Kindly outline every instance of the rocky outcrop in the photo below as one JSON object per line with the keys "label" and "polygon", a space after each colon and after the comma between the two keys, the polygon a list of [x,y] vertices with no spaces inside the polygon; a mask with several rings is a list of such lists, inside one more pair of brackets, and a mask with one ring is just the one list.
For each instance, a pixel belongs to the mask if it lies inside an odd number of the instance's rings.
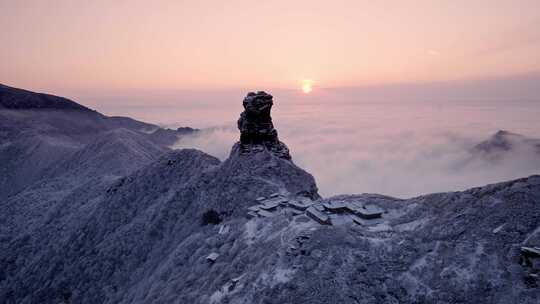
{"label": "rocky outcrop", "polygon": [[37,109],[41,110],[46,109],[52,109],[73,110],[93,112],[92,110],[73,101],[66,98],[42,93],[37,93],[20,89],[9,87],[4,85],[0,85],[0,108],[13,109]]}
{"label": "rocky outcrop", "polygon": [[273,103],[273,96],[263,91],[258,91],[257,93],[249,92],[243,101],[243,106],[245,110],[242,112],[238,121],[238,127],[241,133],[240,139],[241,149],[242,153],[256,153],[266,149],[270,151],[281,158],[290,159],[289,151],[286,145],[279,141],[277,131],[273,125],[271,115],[271,110]]}

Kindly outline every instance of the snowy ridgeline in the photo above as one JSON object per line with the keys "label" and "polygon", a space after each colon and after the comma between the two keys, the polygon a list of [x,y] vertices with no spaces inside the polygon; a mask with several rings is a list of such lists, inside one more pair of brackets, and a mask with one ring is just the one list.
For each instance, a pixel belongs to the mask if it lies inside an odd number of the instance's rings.
{"label": "snowy ridgeline", "polygon": [[[192,262],[206,264],[210,273],[203,278],[212,280],[215,291],[208,297],[182,299],[203,303],[373,303],[513,303],[535,303],[539,294],[537,282],[540,265],[540,231],[539,222],[540,175],[529,178],[477,188],[462,192],[433,194],[406,200],[371,194],[343,195],[314,201],[282,192],[256,198],[246,211],[248,220],[220,223],[209,236],[213,243],[201,257]],[[372,213],[356,213],[361,209],[375,211]],[[317,215],[310,214],[310,207],[318,211]]]}
{"label": "snowy ridgeline", "polygon": [[[323,199],[319,197],[314,178],[291,161],[286,146],[274,137],[260,139],[261,143],[236,143],[225,162],[194,149],[170,150],[167,143],[185,131],[166,130],[125,118],[110,118],[95,112],[22,107],[0,110],[0,183],[0,303],[536,303],[540,295],[540,175],[458,192],[432,194],[404,200],[375,194],[343,195]],[[480,153],[492,153],[484,147],[505,151],[499,137],[479,148]],[[248,140],[258,140],[247,128]],[[508,134],[500,134],[504,142]]]}
{"label": "snowy ridgeline", "polygon": [[31,92],[0,85],[0,200],[14,194],[40,181],[47,181],[74,170],[79,172],[70,172],[72,176],[81,174],[87,176],[76,183],[85,183],[90,175],[95,178],[105,176],[122,176],[155,160],[164,153],[181,137],[196,133],[198,129],[180,128],[176,130],[166,129],[125,117],[108,117],[65,98],[44,94]]}
{"label": "snowy ridgeline", "polygon": [[[534,303],[538,296],[537,277],[539,262],[536,252],[540,239],[539,216],[540,176],[453,193],[441,193],[403,200],[372,194],[338,196],[326,199],[310,199],[269,175],[282,170],[291,162],[268,154],[249,155],[233,154],[224,163],[195,149],[169,152],[157,161],[115,182],[96,197],[79,192],[53,209],[34,215],[32,224],[18,227],[8,236],[2,236],[2,299],[7,302],[158,303],[164,302],[183,303],[351,303],[350,299],[372,303],[382,302],[411,303],[423,302]],[[351,210],[368,205],[384,210],[380,217],[362,222],[340,221],[337,217],[352,218]],[[329,216],[331,225],[320,223],[306,213],[308,208],[326,208],[320,212]],[[254,168],[253,158],[268,157],[274,164],[252,174],[244,170]],[[265,206],[273,216],[246,216],[252,206]],[[205,222],[203,216],[211,210],[217,213],[216,221]]]}

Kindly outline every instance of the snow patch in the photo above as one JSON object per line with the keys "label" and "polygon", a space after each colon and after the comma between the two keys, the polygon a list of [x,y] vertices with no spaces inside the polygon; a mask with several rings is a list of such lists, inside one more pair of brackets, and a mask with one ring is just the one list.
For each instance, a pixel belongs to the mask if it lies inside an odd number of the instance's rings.
{"label": "snow patch", "polygon": [[296,272],[294,271],[296,270],[290,269],[277,268],[275,272],[273,277],[273,281],[276,283],[285,283],[291,280],[292,275]]}
{"label": "snow patch", "polygon": [[502,229],[506,224],[503,224],[499,226],[492,230],[493,233],[497,233],[501,231]]}
{"label": "snow patch", "polygon": [[368,227],[367,229],[372,232],[378,232],[391,231],[392,229],[393,228],[386,223],[380,223],[376,225]]}
{"label": "snow patch", "polygon": [[395,227],[396,230],[401,232],[406,231],[410,231],[415,230],[421,227],[428,222],[429,222],[429,219],[425,218],[421,219],[420,219],[405,223],[397,225]]}
{"label": "snow patch", "polygon": [[258,221],[255,219],[248,221],[244,226],[245,230],[244,233],[244,237],[246,240],[246,244],[250,245],[254,243],[254,239],[257,237]]}

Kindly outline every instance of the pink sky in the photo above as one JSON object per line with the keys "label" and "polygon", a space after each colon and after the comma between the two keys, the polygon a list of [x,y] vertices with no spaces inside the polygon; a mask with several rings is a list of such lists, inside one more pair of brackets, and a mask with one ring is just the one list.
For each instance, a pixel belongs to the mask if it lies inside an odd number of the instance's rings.
{"label": "pink sky", "polygon": [[310,79],[318,87],[344,87],[396,83],[409,83],[501,77],[540,71],[540,0],[503,0],[331,1],[78,1],[18,1],[0,0],[1,47],[0,52],[0,82],[29,89],[59,92],[70,90],[186,89],[269,88],[300,88],[303,79]]}

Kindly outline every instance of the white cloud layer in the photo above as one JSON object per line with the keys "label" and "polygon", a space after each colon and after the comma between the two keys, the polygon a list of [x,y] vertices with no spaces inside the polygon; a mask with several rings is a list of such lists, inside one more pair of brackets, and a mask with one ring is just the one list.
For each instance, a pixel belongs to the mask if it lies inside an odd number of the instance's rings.
{"label": "white cloud layer", "polygon": [[[507,129],[533,137],[540,128],[540,123],[535,121],[540,108],[535,104],[522,104],[483,102],[347,102],[332,93],[318,100],[297,97],[292,103],[278,102],[286,99],[276,98],[273,117],[281,140],[289,146],[294,162],[314,175],[321,192],[325,196],[343,193],[378,193],[400,197],[409,197],[432,192],[459,190],[481,185],[540,173],[540,156],[528,145],[518,145],[514,150],[499,157],[496,161],[471,155],[470,149],[479,142],[486,139],[500,129]],[[177,143],[176,148],[194,147],[223,159],[227,157],[233,143],[238,140],[239,134],[234,122],[226,122],[220,127],[207,129],[196,136],[185,137]]]}

